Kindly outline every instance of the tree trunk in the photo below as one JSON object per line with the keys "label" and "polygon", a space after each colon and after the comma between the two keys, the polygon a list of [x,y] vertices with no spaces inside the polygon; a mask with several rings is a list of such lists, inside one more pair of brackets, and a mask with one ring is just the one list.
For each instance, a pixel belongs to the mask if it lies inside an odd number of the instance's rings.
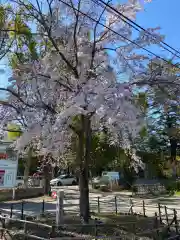
{"label": "tree trunk", "polygon": [[80,215],[82,219],[85,223],[88,223],[89,219],[89,187],[88,172],[89,168],[90,152],[91,134],[91,130],[90,119],[82,115],[81,117],[82,129],[82,130],[78,136],[79,137],[78,152],[78,157],[80,169],[79,174],[79,181],[80,199],[80,203],[79,201],[80,207]]}
{"label": "tree trunk", "polygon": [[50,195],[50,188],[51,190],[50,185],[50,179],[52,179],[46,176],[44,182],[44,194],[46,195]]}
{"label": "tree trunk", "polygon": [[30,170],[31,165],[32,153],[32,148],[30,147],[28,151],[28,155],[26,160],[25,163],[24,175],[23,180],[24,178],[24,187],[27,188],[28,188],[28,181]]}
{"label": "tree trunk", "polygon": [[49,164],[46,164],[43,168],[44,182],[44,193],[45,195],[49,195],[51,187],[50,189],[51,172],[50,169],[51,168]]}
{"label": "tree trunk", "polygon": [[171,161],[174,162],[176,161],[177,149],[177,139],[175,138],[170,138],[170,143],[171,157]]}
{"label": "tree trunk", "polygon": [[80,217],[81,217],[83,222],[88,223],[89,219],[89,189],[88,180],[87,167],[84,167],[84,168],[80,170],[79,182],[80,198]]}

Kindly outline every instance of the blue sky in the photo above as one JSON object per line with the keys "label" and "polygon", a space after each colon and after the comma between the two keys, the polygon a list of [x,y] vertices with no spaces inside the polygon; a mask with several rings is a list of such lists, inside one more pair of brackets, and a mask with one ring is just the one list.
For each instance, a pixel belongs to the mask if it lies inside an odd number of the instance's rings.
{"label": "blue sky", "polygon": [[[145,28],[152,27],[157,27],[157,26],[161,27],[161,28],[160,32],[164,35],[166,36],[165,41],[166,42],[173,47],[180,51],[180,37],[179,18],[180,0],[153,0],[151,1],[153,2],[144,4],[144,11],[138,14],[136,22],[140,25]],[[9,70],[7,66],[6,60],[4,60],[0,62],[0,87],[5,86],[7,86],[8,81],[7,80],[10,74]],[[171,56],[165,51],[161,52],[159,48],[153,47],[150,49],[155,53],[164,55],[162,56],[167,58]],[[2,99],[5,95],[1,92],[0,93],[0,99]],[[1,69],[5,69],[4,73],[1,72]],[[124,2],[125,0],[121,1],[119,2]]]}
{"label": "blue sky", "polygon": [[152,0],[152,2],[144,5],[145,9],[144,12],[139,13],[136,22],[142,26],[146,28],[159,26],[162,28],[161,31],[162,34],[165,34],[166,37],[164,41],[178,50],[180,50],[180,36],[179,21],[179,17],[180,1],[178,0]]}

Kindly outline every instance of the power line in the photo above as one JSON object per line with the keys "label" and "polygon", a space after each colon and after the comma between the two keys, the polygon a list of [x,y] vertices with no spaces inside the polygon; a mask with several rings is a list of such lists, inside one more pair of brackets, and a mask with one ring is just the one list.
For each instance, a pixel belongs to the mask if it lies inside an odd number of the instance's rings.
{"label": "power line", "polygon": [[[158,38],[152,34],[147,30],[129,18],[123,14],[115,8],[110,5],[102,0],[96,0],[98,1],[93,0],[92,0],[94,3],[99,4],[98,2],[99,1],[104,4],[104,5],[108,7],[120,16],[122,20],[123,21],[135,29],[140,32],[139,28],[140,29],[155,39]],[[166,46],[165,48],[163,45],[163,48],[179,58],[180,58],[180,56],[179,56],[173,52],[166,48],[167,47],[179,54],[180,54],[180,52],[176,49],[172,47],[168,44],[162,40],[160,42]],[[128,21],[130,22],[127,22]]]}
{"label": "power line", "polygon": [[180,70],[180,68],[178,67],[174,64],[170,62],[149,50],[144,47],[143,47],[137,43],[120,34],[116,31],[107,26],[93,18],[80,10],[73,6],[67,3],[62,0],[58,0],[67,6],[82,14],[82,15],[87,17],[94,22],[102,26],[121,37],[127,41],[135,45],[144,50],[150,54],[154,56],[159,59],[160,59],[174,67]]}

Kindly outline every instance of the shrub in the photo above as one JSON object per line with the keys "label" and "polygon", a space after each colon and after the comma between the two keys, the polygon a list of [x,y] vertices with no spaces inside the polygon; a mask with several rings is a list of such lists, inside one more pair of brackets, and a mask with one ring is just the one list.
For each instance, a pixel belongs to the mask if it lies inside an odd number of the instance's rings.
{"label": "shrub", "polygon": [[175,191],[180,191],[180,181],[173,180],[175,181],[172,180],[170,181],[168,181],[165,185],[166,190],[171,194],[174,194]]}
{"label": "shrub", "polygon": [[104,192],[109,192],[110,190],[108,186],[106,185],[101,185],[99,189]]}
{"label": "shrub", "polygon": [[138,191],[138,190],[137,186],[133,186],[132,188],[132,192],[137,193]]}

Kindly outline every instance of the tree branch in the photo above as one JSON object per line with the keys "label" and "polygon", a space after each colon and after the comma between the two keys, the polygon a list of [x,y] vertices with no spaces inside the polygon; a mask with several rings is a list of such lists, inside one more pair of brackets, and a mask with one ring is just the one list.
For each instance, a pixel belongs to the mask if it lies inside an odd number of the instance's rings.
{"label": "tree branch", "polygon": [[28,107],[32,108],[33,106],[25,102],[19,95],[20,94],[18,94],[12,90],[8,88],[0,88],[0,91],[5,91],[10,93],[17,98],[20,102],[24,104]]}
{"label": "tree branch", "polygon": [[21,114],[21,112],[18,108],[13,105],[9,103],[4,101],[0,101],[0,105],[1,104],[4,106],[6,106],[14,109],[17,113],[17,114]]}
{"label": "tree branch", "polygon": [[[71,92],[73,92],[72,88],[66,84],[61,82],[61,81],[56,80],[55,82],[57,82],[57,83]],[[38,73],[38,75],[43,77],[51,79],[51,77],[50,76]],[[63,80],[61,77],[60,80]]]}
{"label": "tree branch", "polygon": [[76,68],[68,61],[64,55],[59,49],[55,41],[51,35],[51,28],[48,27],[45,20],[40,8],[39,4],[37,0],[36,1],[38,5],[39,10],[32,4],[31,3],[31,7],[36,13],[36,14],[40,16],[40,19],[35,15],[33,11],[30,11],[29,5],[27,5],[23,2],[20,0],[18,2],[15,0],[11,0],[14,2],[21,6],[21,5],[25,7],[26,8],[28,12],[30,12],[33,17],[42,25],[47,33],[48,37],[52,44],[55,49],[62,59],[66,64],[70,70],[72,70],[76,78],[78,78],[78,73]]}
{"label": "tree branch", "polygon": [[79,18],[79,13],[81,2],[81,0],[78,1],[78,10],[76,14],[76,10],[75,12],[74,7],[72,0],[71,1],[72,9],[74,10],[74,14],[75,14],[76,18],[74,29],[73,37],[74,41],[74,51],[76,62],[76,67],[77,69],[78,61],[78,54],[77,54],[78,52],[77,39],[76,37],[78,24]]}
{"label": "tree branch", "polygon": [[[27,107],[32,108],[37,107],[34,105],[32,105],[27,103],[15,92],[7,88],[0,88],[0,90],[3,90],[9,92],[14,96],[22,103]],[[43,102],[42,101],[43,106],[37,106],[39,108],[46,109],[50,112],[54,114],[57,112],[52,108],[52,107],[48,105]],[[9,106],[11,105],[7,103],[6,105],[10,105]],[[14,108],[12,104],[11,107],[12,107]]]}
{"label": "tree branch", "polygon": [[[96,35],[97,27],[101,19],[101,18],[103,15],[105,11],[107,6],[105,6],[99,17],[99,18],[96,22],[94,29],[94,35],[93,33],[94,40],[92,50],[92,54],[90,66],[91,70],[93,68],[93,64],[96,51],[96,41],[97,43],[96,39]],[[109,4],[109,1],[108,2]]]}
{"label": "tree branch", "polygon": [[4,131],[18,133],[23,133],[23,131],[19,130],[15,130],[11,129],[13,130],[9,129],[3,129],[5,128],[1,129]]}

